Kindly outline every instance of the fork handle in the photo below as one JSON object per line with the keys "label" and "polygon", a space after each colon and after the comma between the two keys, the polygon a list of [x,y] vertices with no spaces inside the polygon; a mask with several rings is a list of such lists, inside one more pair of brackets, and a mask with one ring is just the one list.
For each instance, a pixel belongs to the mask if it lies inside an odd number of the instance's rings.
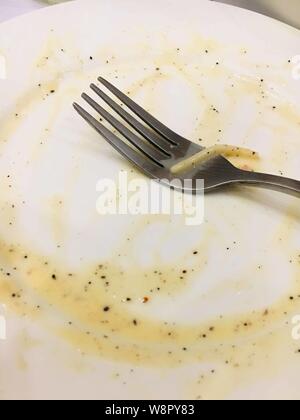
{"label": "fork handle", "polygon": [[300,181],[293,179],[283,177],[274,175],[267,174],[256,172],[252,172],[243,170],[239,170],[238,175],[236,181],[247,185],[265,188],[281,192],[295,196],[300,198]]}

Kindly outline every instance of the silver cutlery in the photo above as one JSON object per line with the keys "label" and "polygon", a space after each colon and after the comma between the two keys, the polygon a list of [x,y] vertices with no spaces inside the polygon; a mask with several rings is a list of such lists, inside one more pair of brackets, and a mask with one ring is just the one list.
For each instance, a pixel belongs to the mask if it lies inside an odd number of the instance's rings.
{"label": "silver cutlery", "polygon": [[[155,118],[104,78],[99,77],[99,82],[132,111],[136,118],[95,84],[91,84],[90,88],[117,114],[127,123],[126,125],[105,109],[84,92],[81,97],[105,120],[123,137],[120,137],[106,127],[78,104],[74,103],[73,105],[77,112],[114,148],[141,171],[151,178],[159,180],[167,180],[170,186],[179,179],[182,183],[182,190],[196,193],[199,189],[197,180],[204,180],[204,188],[205,192],[231,184],[241,184],[258,187],[262,187],[286,193],[300,198],[300,181],[275,175],[248,171],[237,168],[228,160],[221,156],[214,157],[203,162],[199,166],[191,167],[181,174],[174,174],[171,169],[176,164],[199,153],[204,148],[192,142],[176,133]],[[184,186],[187,179],[192,181],[191,187]],[[128,142],[124,141],[123,136]],[[132,130],[128,128],[129,124]]]}

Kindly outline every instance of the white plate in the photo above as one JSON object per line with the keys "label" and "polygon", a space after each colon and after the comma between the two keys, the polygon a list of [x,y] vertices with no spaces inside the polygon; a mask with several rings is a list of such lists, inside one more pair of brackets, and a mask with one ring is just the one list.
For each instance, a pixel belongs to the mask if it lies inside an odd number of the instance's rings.
{"label": "white plate", "polygon": [[[210,195],[205,198],[205,221],[201,226],[187,227],[183,217],[158,216],[140,217],[98,216],[96,182],[104,177],[115,179],[121,169],[131,171],[130,166],[74,113],[71,105],[98,75],[104,76],[126,91],[171,127],[192,140],[211,146],[217,141],[251,147],[261,154],[257,169],[299,178],[300,86],[296,65],[290,61],[299,51],[300,32],[278,22],[247,11],[205,1],[89,1],[73,2],[37,12],[2,25],[0,29],[0,51],[6,61],[7,79],[1,81],[0,113],[1,241],[1,300],[7,325],[7,341],[0,341],[0,398],[298,398],[300,385],[297,325],[292,325],[293,317],[300,312],[299,297],[299,201],[295,198],[264,190],[244,189]],[[141,302],[144,296],[151,297],[148,303]],[[110,312],[102,311],[105,305],[110,305]]]}

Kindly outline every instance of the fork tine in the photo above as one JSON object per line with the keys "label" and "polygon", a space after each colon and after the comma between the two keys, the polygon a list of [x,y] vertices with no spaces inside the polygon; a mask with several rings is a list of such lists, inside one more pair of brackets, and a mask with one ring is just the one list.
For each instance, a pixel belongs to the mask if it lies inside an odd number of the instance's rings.
{"label": "fork tine", "polygon": [[99,77],[98,80],[110,91],[117,97],[147,124],[155,131],[161,135],[171,143],[171,144],[176,145],[186,139],[184,139],[159,121],[149,113],[123,93],[113,85],[102,77]]}
{"label": "fork tine", "polygon": [[137,136],[108,112],[90,97],[87,94],[83,93],[82,98],[107,121],[121,134],[134,145],[134,146],[151,159],[157,163],[161,160],[166,160],[168,156],[164,153],[150,145]]}
{"label": "fork tine", "polygon": [[93,91],[103,100],[119,115],[132,127],[141,135],[147,140],[157,147],[162,151],[170,156],[171,150],[171,144],[167,140],[163,138],[158,136],[155,132],[151,131],[130,114],[114,101],[100,89],[94,84],[89,85]]}
{"label": "fork tine", "polygon": [[94,128],[97,132],[101,134],[108,143],[113,147],[123,156],[153,179],[158,169],[161,171],[162,167],[158,164],[156,164],[152,161],[146,158],[124,142],[93,117],[79,105],[74,102],[73,106],[80,116]]}

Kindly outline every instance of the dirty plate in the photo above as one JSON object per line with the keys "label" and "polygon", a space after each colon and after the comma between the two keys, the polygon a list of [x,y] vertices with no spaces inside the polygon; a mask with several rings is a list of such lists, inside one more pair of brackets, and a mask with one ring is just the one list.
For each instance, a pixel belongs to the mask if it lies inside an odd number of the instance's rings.
{"label": "dirty plate", "polygon": [[300,33],[284,24],[247,11],[206,1],[88,1],[84,0],[53,7],[0,25],[0,46],[2,72],[0,106],[0,270],[1,331],[0,352],[0,398],[15,398],[299,398],[300,372],[297,316],[300,312],[299,200],[273,192],[248,188],[224,191],[206,196],[204,220],[201,225],[187,226],[185,217],[168,215],[146,216],[100,216],[95,208],[100,194],[96,187],[100,179],[117,180],[121,172],[129,178],[142,177],[75,114],[71,103],[100,75],[107,78],[181,134],[208,147],[218,142],[249,147],[259,152],[261,161],[245,163],[260,170],[300,179],[300,79],[295,56],[299,55]]}

